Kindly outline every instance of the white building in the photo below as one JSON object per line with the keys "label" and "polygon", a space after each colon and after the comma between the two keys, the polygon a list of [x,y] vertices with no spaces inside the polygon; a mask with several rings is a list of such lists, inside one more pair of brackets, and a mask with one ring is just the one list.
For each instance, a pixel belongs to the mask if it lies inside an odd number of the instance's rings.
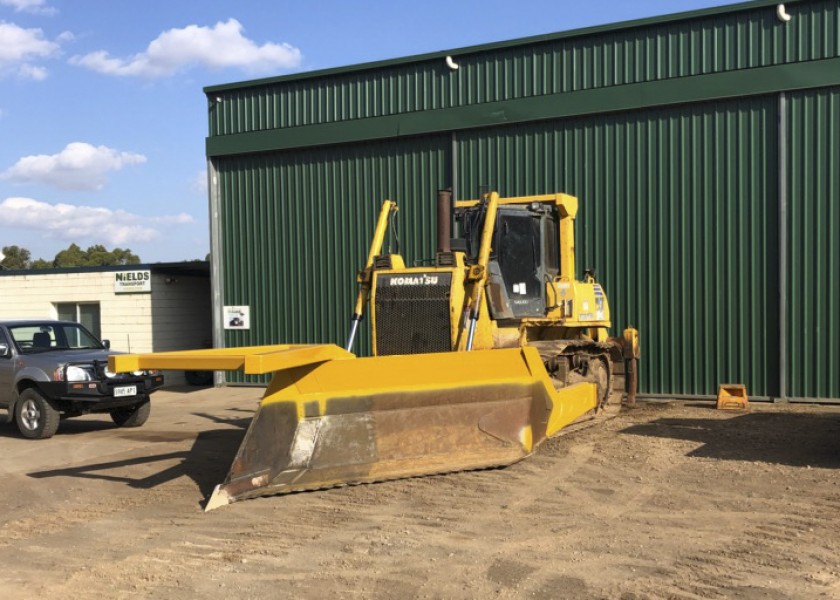
{"label": "white building", "polygon": [[[109,340],[113,349],[137,353],[156,352],[210,347],[212,343],[212,323],[209,267],[207,262],[188,262],[135,265],[120,267],[87,267],[20,271],[0,270],[0,319],[43,318],[79,321],[100,338]],[[165,372],[166,385],[184,384],[184,372]]]}

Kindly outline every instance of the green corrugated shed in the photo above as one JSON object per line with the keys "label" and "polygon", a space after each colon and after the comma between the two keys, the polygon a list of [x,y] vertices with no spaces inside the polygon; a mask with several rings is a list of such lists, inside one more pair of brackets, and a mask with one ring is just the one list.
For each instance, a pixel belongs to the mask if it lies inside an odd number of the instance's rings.
{"label": "green corrugated shed", "polygon": [[786,315],[787,333],[788,393],[795,397],[840,397],[840,260],[840,86],[832,89],[808,90],[789,95],[787,129],[790,143],[787,164],[790,175],[787,190],[788,216],[788,260],[789,272],[786,289],[788,298]]}
{"label": "green corrugated shed", "polygon": [[217,344],[226,346],[284,342],[345,342],[355,289],[354,276],[364,260],[378,206],[386,197],[400,202],[401,248],[410,261],[433,256],[435,190],[451,186],[457,198],[473,198],[489,188],[509,196],[563,191],[581,197],[577,268],[593,267],[610,295],[616,329],[632,323],[641,329],[644,347],[640,386],[644,395],[713,396],[719,383],[746,383],[751,397],[839,400],[840,217],[840,2],[824,0],[785,2],[790,21],[780,19],[776,2],[761,1],[330,70],[206,88],[209,123],[207,151],[212,177],[211,195],[216,305],[250,305],[252,326],[247,331],[224,331],[217,322]]}

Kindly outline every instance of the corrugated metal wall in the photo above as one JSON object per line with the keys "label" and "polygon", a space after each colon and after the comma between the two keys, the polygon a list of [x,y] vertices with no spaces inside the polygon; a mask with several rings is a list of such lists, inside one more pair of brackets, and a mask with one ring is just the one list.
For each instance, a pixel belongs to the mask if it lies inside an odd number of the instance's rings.
{"label": "corrugated metal wall", "polygon": [[[399,201],[408,259],[432,256],[435,190],[455,184],[458,198],[475,197],[488,188],[509,196],[564,191],[582,198],[578,230],[578,269],[594,267],[610,296],[616,330],[632,323],[642,331],[644,352],[640,384],[645,394],[714,395],[720,382],[745,382],[752,397],[840,398],[840,240],[840,94],[837,75],[840,53],[840,4],[836,0],[788,1],[789,23],[778,20],[775,3],[761,1],[700,12],[453,51],[459,70],[443,67],[443,53],[210,89],[208,153],[218,174],[223,277],[220,291],[225,303],[252,306],[252,331],[225,332],[226,346],[270,342],[344,342],[355,289],[354,275],[364,259],[378,206],[386,196]],[[786,312],[780,315],[781,225],[787,231]],[[787,219],[779,223],[781,196],[787,196]],[[779,342],[783,331],[788,342],[783,368]],[[786,111],[779,115],[779,94],[786,94]],[[787,124],[784,138],[779,135],[779,117]],[[366,335],[358,350],[370,351]]]}
{"label": "corrugated metal wall", "polygon": [[[355,274],[363,267],[379,209],[385,198],[399,201],[401,223],[430,223],[428,228],[401,227],[401,248],[407,260],[434,255],[435,242],[433,238],[435,195],[448,179],[449,136],[401,141],[222,159],[217,162],[221,204],[224,297],[226,305],[250,305],[251,330],[226,330],[225,343],[228,347],[269,343],[345,343],[356,294]],[[229,373],[228,381],[258,381],[238,374]],[[358,350],[369,353],[369,336],[363,335]]]}
{"label": "corrugated metal wall", "polygon": [[219,93],[226,101],[210,111],[210,136],[276,129],[456,107],[489,102],[560,93],[829,58],[840,56],[840,8],[835,0],[823,0],[790,4],[796,18],[780,28],[773,5],[733,14],[718,14],[679,23],[659,23],[624,31],[609,31],[576,37],[544,36],[547,40],[479,53],[468,52],[455,57],[460,67],[456,72],[440,69],[440,59],[390,65],[364,71],[262,85]]}
{"label": "corrugated metal wall", "polygon": [[776,393],[772,365],[776,359],[772,344],[777,326],[775,247],[777,243],[776,98],[774,97],[485,130],[459,136],[459,196],[474,197],[482,189],[498,189],[502,195],[513,196],[565,191],[582,199],[577,224],[577,265],[579,277],[584,267],[594,267],[610,298],[616,331],[631,323],[642,331],[644,346],[640,385],[648,393],[714,395],[720,382],[737,381],[745,383],[753,396]]}
{"label": "corrugated metal wall", "polygon": [[788,101],[789,173],[788,200],[788,249],[787,372],[788,394],[793,397],[820,398],[840,398],[840,269],[840,87],[791,94]]}

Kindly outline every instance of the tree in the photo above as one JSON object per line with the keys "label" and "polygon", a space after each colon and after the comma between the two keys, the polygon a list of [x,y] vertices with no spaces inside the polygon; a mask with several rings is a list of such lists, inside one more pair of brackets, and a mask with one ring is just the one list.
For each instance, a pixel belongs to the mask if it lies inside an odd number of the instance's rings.
{"label": "tree", "polygon": [[96,266],[112,266],[135,265],[141,262],[140,258],[127,248],[123,249],[118,247],[110,251],[104,245],[93,245],[84,250],[80,248],[77,244],[73,243],[65,249],[58,252],[52,261],[41,259],[31,261],[31,254],[29,250],[14,245],[3,247],[2,251],[5,256],[1,266],[10,270],[62,268]]}
{"label": "tree", "polygon": [[118,247],[111,251],[102,245],[93,245],[84,250],[75,244],[71,244],[68,248],[59,252],[56,256],[53,265],[57,267],[100,266],[117,266],[139,264],[141,261],[139,257],[131,252],[129,248],[123,249]]}
{"label": "tree", "polygon": [[127,265],[140,264],[141,260],[138,256],[132,253],[130,249],[122,249],[118,247],[114,249],[111,253],[113,257],[113,262],[110,264],[119,265]]}
{"label": "tree", "polygon": [[87,257],[85,254],[77,244],[73,243],[68,248],[57,253],[53,262],[53,266],[58,268],[84,266],[88,266],[87,261]]}
{"label": "tree", "polygon": [[31,262],[29,269],[49,269],[54,268],[53,262],[38,258],[40,259]]}
{"label": "tree", "polygon": [[2,266],[10,270],[19,270],[29,268],[30,264],[31,254],[29,250],[15,245],[5,246],[2,249],[2,254],[6,256],[2,259]]}

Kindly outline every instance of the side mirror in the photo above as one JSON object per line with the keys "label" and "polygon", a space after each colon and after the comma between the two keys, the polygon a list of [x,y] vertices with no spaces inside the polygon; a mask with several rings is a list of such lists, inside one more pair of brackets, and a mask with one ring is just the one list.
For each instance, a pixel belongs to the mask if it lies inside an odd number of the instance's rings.
{"label": "side mirror", "polygon": [[10,351],[10,347],[7,343],[1,342],[0,343],[0,357],[4,358],[9,356],[11,352]]}
{"label": "side mirror", "polygon": [[111,346],[110,341],[110,340],[106,339],[101,341],[105,349],[110,349]]}

